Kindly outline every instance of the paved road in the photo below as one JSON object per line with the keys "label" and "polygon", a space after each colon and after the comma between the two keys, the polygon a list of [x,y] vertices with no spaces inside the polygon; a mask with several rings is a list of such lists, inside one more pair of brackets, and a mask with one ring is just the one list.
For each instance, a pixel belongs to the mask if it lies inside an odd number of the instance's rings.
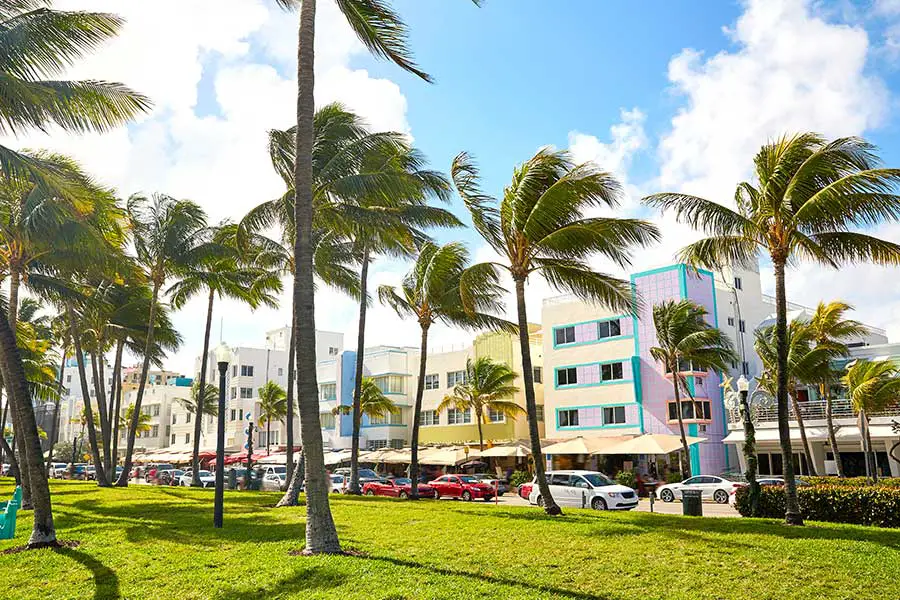
{"label": "paved road", "polygon": [[[739,513],[730,505],[722,505],[708,502],[704,502],[703,507],[703,512],[704,516],[713,517],[740,517]],[[657,500],[654,504],[653,511],[656,513],[663,514],[682,515],[682,504],[679,502],[665,503]],[[528,502],[516,495],[508,494],[500,497],[498,505],[513,506],[529,506]],[[650,512],[650,504],[648,499],[641,499],[641,500],[636,510],[643,512]],[[454,501],[453,499],[446,498],[441,501]],[[492,500],[489,504],[494,505],[495,504]],[[480,504],[488,504],[488,503],[477,502]]]}

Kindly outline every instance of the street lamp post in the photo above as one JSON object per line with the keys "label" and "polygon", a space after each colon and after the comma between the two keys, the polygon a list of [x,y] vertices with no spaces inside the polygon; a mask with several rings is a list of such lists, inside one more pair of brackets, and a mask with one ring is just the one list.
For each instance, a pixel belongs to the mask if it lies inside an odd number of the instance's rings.
{"label": "street lamp post", "polygon": [[215,350],[215,357],[217,362],[219,374],[219,388],[217,426],[216,466],[214,508],[214,528],[223,528],[224,473],[225,412],[226,373],[231,359],[231,351],[222,341]]}
{"label": "street lamp post", "polygon": [[751,516],[757,516],[760,496],[760,487],[756,479],[758,461],[755,444],[755,430],[748,400],[749,390],[749,382],[743,374],[736,382],[740,398],[740,410],[742,417],[745,437],[743,451],[746,463],[746,470],[745,475],[749,485],[750,495]]}

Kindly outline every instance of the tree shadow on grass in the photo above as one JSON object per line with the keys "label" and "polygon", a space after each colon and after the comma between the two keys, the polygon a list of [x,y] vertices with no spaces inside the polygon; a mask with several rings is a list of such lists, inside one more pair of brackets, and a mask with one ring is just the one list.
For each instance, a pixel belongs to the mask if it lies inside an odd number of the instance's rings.
{"label": "tree shadow on grass", "polygon": [[567,598],[575,600],[610,600],[609,596],[585,593],[547,585],[535,584],[519,580],[476,573],[425,564],[409,560],[387,556],[378,556],[370,555],[362,557],[358,560],[364,560],[382,562],[405,568],[424,570],[431,574],[437,574],[450,577],[457,577],[476,580],[499,586],[518,588],[528,592],[548,594],[555,598]]}
{"label": "tree shadow on grass", "polygon": [[277,595],[282,596],[307,591],[320,591],[341,586],[346,582],[346,574],[342,574],[336,568],[325,566],[305,566],[297,569],[288,576],[272,582],[268,585],[251,587],[233,587],[227,591],[218,593],[215,597],[219,600],[267,600]]}
{"label": "tree shadow on grass", "polygon": [[115,572],[110,568],[89,554],[72,548],[57,548],[52,550],[53,552],[69,558],[79,563],[91,571],[94,582],[94,600],[113,600],[121,598],[119,579]]}

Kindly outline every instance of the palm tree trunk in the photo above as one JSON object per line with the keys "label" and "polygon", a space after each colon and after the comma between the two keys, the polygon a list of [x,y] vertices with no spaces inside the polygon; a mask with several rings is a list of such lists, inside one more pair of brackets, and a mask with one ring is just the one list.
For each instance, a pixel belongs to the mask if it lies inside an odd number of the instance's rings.
{"label": "palm tree trunk", "polygon": [[117,343],[113,376],[113,380],[116,385],[114,403],[114,407],[111,413],[111,418],[113,430],[112,441],[112,445],[113,471],[118,464],[118,445],[120,433],[120,423],[121,399],[122,392],[121,373],[122,358],[124,346],[124,339],[120,339]]}
{"label": "palm tree trunk", "polygon": [[477,412],[476,417],[478,424],[479,444],[479,448],[480,452],[484,452],[483,431],[483,415],[480,409]]}
{"label": "palm tree trunk", "polygon": [[92,456],[95,466],[95,475],[99,486],[106,486],[106,480],[104,466],[102,461],[98,443],[96,429],[94,425],[92,405],[90,399],[90,393],[87,382],[86,371],[84,363],[84,354],[81,346],[81,342],[77,332],[75,313],[71,302],[67,302],[67,315],[70,333],[72,337],[82,393],[89,440]]}
{"label": "palm tree trunk", "polygon": [[678,363],[677,358],[671,368],[670,366],[673,377],[674,396],[676,405],[677,418],[682,445],[681,468],[683,478],[687,478],[692,476],[690,462],[689,447],[686,440],[686,436],[682,413],[680,393]]}
{"label": "palm tree trunk", "polygon": [[111,446],[109,422],[107,418],[106,401],[102,381],[103,375],[98,365],[98,358],[97,353],[91,352],[91,366],[97,405],[97,409],[99,420],[101,433],[100,444],[102,450],[104,469],[104,478],[101,480],[98,472],[97,482],[102,487],[109,487],[112,483],[112,474],[108,472],[108,468],[111,462],[110,457]]}
{"label": "palm tree trunk", "polygon": [[866,426],[866,452],[865,456],[866,460],[869,465],[869,471],[873,482],[878,482],[877,457],[875,450],[873,449],[868,417],[863,410],[862,413],[862,418],[865,422]]}
{"label": "palm tree trunk", "polygon": [[266,452],[268,456],[270,453],[270,445],[271,425],[271,421],[268,417],[266,421],[267,425],[267,429],[266,431],[267,435],[266,446]]}
{"label": "palm tree trunk", "polygon": [[292,306],[291,314],[292,318],[291,329],[289,340],[286,392],[286,399],[287,403],[286,418],[287,419],[286,428],[287,445],[286,452],[286,478],[289,482],[292,481],[294,466],[294,455],[293,451],[294,443],[294,372],[295,344],[295,336],[294,311]]}
{"label": "palm tree trunk", "polygon": [[276,507],[295,506],[299,505],[299,496],[305,475],[303,454],[301,450],[297,467],[293,472],[289,480],[285,493],[281,499],[276,505]]}
{"label": "palm tree trunk", "polygon": [[10,261],[9,265],[10,271],[10,286],[8,304],[8,320],[14,335],[16,334],[16,330],[18,313],[18,302],[21,277],[20,268],[16,261]]}
{"label": "palm tree trunk", "polygon": [[810,475],[817,476],[817,472],[806,433],[805,427],[798,398],[797,398],[796,390],[792,389],[789,392],[793,408],[800,432],[801,440],[807,460],[807,466]]}
{"label": "palm tree trunk", "polygon": [[330,485],[325,470],[319,407],[316,365],[312,231],[312,160],[314,101],[314,49],[316,0],[303,0],[300,10],[298,48],[298,83],[294,213],[296,234],[294,242],[294,299],[297,328],[297,349],[296,353],[299,407],[303,450],[306,463],[306,546],[304,552],[308,554],[339,553],[341,549],[329,504]]}
{"label": "palm tree trunk", "polygon": [[796,483],[793,465],[793,454],[790,436],[790,418],[788,408],[788,363],[787,316],[785,277],[785,260],[772,258],[775,275],[776,317],[775,329],[777,354],[776,372],[777,386],[776,394],[779,436],[782,453],[786,511],[785,520],[788,525],[802,525],[803,521],[800,511],[796,488]]}
{"label": "palm tree trunk", "polygon": [[[58,435],[58,423],[61,397],[57,395],[54,405],[54,416],[51,424],[52,428],[49,434],[49,444],[50,446],[48,454],[47,466],[48,478],[50,466],[53,462],[54,452],[54,447],[56,443]],[[59,373],[57,383],[57,387],[60,391],[63,386],[63,381],[66,356],[66,345],[63,343]],[[4,423],[0,422],[0,437],[2,437]]]}
{"label": "palm tree trunk", "polygon": [[533,369],[530,351],[530,343],[525,301],[524,278],[514,277],[517,306],[520,349],[522,356],[522,373],[525,391],[526,406],[532,455],[534,462],[536,479],[547,514],[554,515],[563,514],[553,498],[548,485],[545,470],[544,456],[542,452],[538,426],[533,376]]}
{"label": "palm tree trunk", "polygon": [[28,385],[12,326],[7,320],[0,319],[0,369],[9,395],[13,400],[12,407],[17,414],[21,429],[16,431],[23,451],[23,458],[20,465],[30,484],[31,500],[34,509],[32,533],[27,544],[31,548],[57,545],[49,486],[43,463],[42,451],[35,417],[29,394]]}
{"label": "palm tree trunk", "polygon": [[150,364],[154,338],[156,313],[160,283],[154,282],[147,324],[148,324],[142,368],[130,426],[128,432],[126,451],[123,471],[116,484],[119,487],[127,487],[129,475],[132,467],[132,459],[137,430],[140,423],[141,406]]}
{"label": "palm tree trunk", "polygon": [[828,381],[821,385],[822,394],[825,399],[825,409],[826,423],[828,431],[829,441],[836,467],[838,478],[844,477],[843,468],[836,438],[836,434],[833,419],[833,400],[829,388]]}
{"label": "palm tree trunk", "polygon": [[410,475],[411,482],[410,499],[419,499],[418,484],[419,465],[418,460],[418,444],[420,424],[420,416],[424,391],[424,386],[427,364],[428,333],[429,324],[421,323],[420,357],[419,372],[413,414],[412,413],[411,452]]}
{"label": "palm tree trunk", "polygon": [[353,429],[351,443],[351,460],[350,464],[351,472],[348,493],[360,495],[359,478],[359,448],[361,429],[361,408],[360,399],[364,362],[364,353],[367,299],[367,277],[369,258],[369,249],[364,248],[360,276],[360,284],[361,296],[359,310],[358,330],[352,411],[353,419]]}
{"label": "palm tree trunk", "polygon": [[[207,313],[205,327],[202,358],[199,377],[198,394],[196,401],[196,420],[194,426],[194,434],[192,458],[192,487],[203,487],[199,477],[199,455],[202,419],[204,414],[204,401],[209,350],[209,345],[215,293],[211,287],[209,291]],[[222,469],[221,464],[216,467]]]}
{"label": "palm tree trunk", "polygon": [[[21,277],[20,273],[15,261],[10,261],[10,290],[7,318],[14,340],[16,336],[18,307],[18,293]],[[16,478],[22,489],[22,508],[28,510],[32,508],[30,479],[25,459],[15,460],[15,450],[19,434],[15,432],[11,450],[12,464],[16,464]],[[8,401],[12,407],[11,420],[14,432],[21,431],[22,425],[19,421],[19,411],[15,405],[16,401],[8,385],[6,385]],[[20,455],[24,456],[26,452],[24,445],[19,443]]]}
{"label": "palm tree trunk", "polygon": [[745,438],[743,446],[743,451],[747,467],[745,472],[745,476],[749,484],[751,517],[755,517],[759,516],[759,501],[761,493],[760,485],[756,478],[758,463],[758,459],[756,454],[755,437],[755,428],[750,411],[747,391],[739,392],[741,404],[741,414],[743,423]]}

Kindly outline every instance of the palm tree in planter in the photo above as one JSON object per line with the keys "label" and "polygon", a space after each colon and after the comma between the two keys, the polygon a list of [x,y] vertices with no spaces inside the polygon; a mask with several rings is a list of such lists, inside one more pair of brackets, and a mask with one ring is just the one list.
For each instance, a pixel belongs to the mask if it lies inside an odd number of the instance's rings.
{"label": "palm tree in planter", "polygon": [[287,400],[285,390],[275,382],[269,381],[262,387],[258,389],[258,393],[260,405],[259,424],[265,423],[267,435],[266,438],[266,451],[269,452],[271,436],[271,421],[283,422],[287,412]]}
{"label": "palm tree in planter", "polygon": [[141,372],[135,402],[135,416],[129,429],[124,466],[124,470],[116,485],[122,487],[128,486],[128,474],[131,470],[138,415],[140,411],[153,352],[157,302],[163,285],[172,278],[187,273],[193,267],[209,257],[212,247],[209,243],[210,231],[206,224],[206,215],[198,205],[188,200],[178,200],[162,194],[155,194],[150,198],[140,195],[132,195],[127,202],[136,254],[135,260],[152,287],[152,296],[147,321],[148,325]]}
{"label": "palm tree in planter", "polygon": [[[256,266],[256,259],[264,250],[252,238],[239,249],[237,242],[237,224],[224,224],[214,229],[209,255],[192,266],[167,291],[174,309],[182,308],[195,294],[205,293],[207,297],[207,308],[200,368],[199,381],[206,384],[209,359],[209,344],[215,298],[228,298],[240,301],[255,309],[264,304],[274,308],[279,304],[276,295],[282,288],[279,272]],[[197,419],[194,425],[192,463],[192,487],[201,487],[199,457],[201,430],[201,419]],[[197,397],[199,414],[217,414],[207,412],[203,406],[207,399],[206,393]],[[217,403],[217,393],[211,397],[211,402]]]}
{"label": "palm tree in planter", "polygon": [[[834,348],[837,355],[846,357],[849,353],[848,341],[866,335],[867,329],[859,321],[843,318],[846,313],[853,310],[852,305],[839,301],[827,303],[820,302],[812,316],[808,326],[814,342],[818,346],[828,346]],[[840,372],[830,367],[823,370],[822,378],[818,383],[819,391],[825,401],[825,414],[830,446],[833,454],[838,476],[843,478],[843,468],[837,443],[833,421],[833,407],[832,386],[840,381]]]}
{"label": "palm tree in planter", "polygon": [[480,190],[478,170],[467,154],[460,154],[454,161],[451,174],[457,189],[472,216],[474,227],[504,262],[494,265],[509,272],[515,286],[522,369],[531,444],[537,482],[548,514],[561,514],[548,488],[540,443],[525,299],[525,284],[530,275],[540,273],[551,286],[559,290],[572,293],[585,301],[619,311],[632,313],[635,308],[630,282],[592,269],[588,263],[591,257],[598,255],[625,269],[629,264],[632,249],[649,245],[660,238],[655,226],[642,220],[606,217],[584,217],[584,210],[594,207],[617,207],[622,189],[614,177],[591,163],[574,166],[567,153],[543,149],[516,169],[499,202]]}
{"label": "palm tree in planter", "polygon": [[432,325],[439,322],[472,330],[489,329],[513,332],[517,329],[513,324],[493,315],[503,310],[500,298],[502,291],[495,268],[488,264],[469,265],[469,255],[464,245],[455,242],[440,246],[427,241],[421,247],[414,264],[398,289],[392,286],[382,285],[378,291],[380,301],[389,306],[402,318],[411,318],[418,322],[421,332],[419,373],[412,422],[410,477],[412,481],[411,498],[418,499],[418,438],[427,362],[428,334]]}
{"label": "palm tree in planter", "polygon": [[[364,377],[362,381],[362,388],[359,395],[360,399],[360,422],[362,415],[367,416],[371,421],[377,419],[387,419],[390,415],[399,413],[400,409],[378,386],[375,380],[370,377]],[[335,415],[354,415],[354,410],[352,405],[338,405],[331,411]]]}
{"label": "palm tree in planter", "polygon": [[863,439],[868,473],[876,482],[878,477],[876,455],[872,447],[871,435],[868,426],[871,413],[900,402],[900,370],[892,361],[874,361],[856,360],[848,368],[841,382],[847,388],[853,409],[858,413],[861,424],[865,430]]}
{"label": "palm tree in planter", "polygon": [[900,170],[882,168],[873,146],[860,138],[840,138],[829,142],[813,132],[783,137],[764,145],[754,157],[755,183],[740,182],[735,193],[736,210],[707,199],[676,192],[655,194],[644,199],[645,204],[665,210],[673,209],[678,219],[704,231],[708,237],[681,249],[679,259],[689,264],[716,269],[735,264],[754,267],[761,252],[771,259],[775,275],[776,316],[776,394],[780,440],[784,467],[786,507],[785,521],[789,524],[803,525],[797,498],[788,408],[788,332],[785,269],[789,261],[810,260],[836,268],[847,263],[870,262],[889,265],[900,264],[900,245],[860,232],[858,228],[900,218],[900,197],[895,193],[900,177]]}
{"label": "palm tree in planter", "polygon": [[436,409],[439,413],[451,408],[461,411],[473,410],[479,433],[479,449],[484,450],[483,424],[491,422],[490,413],[497,413],[512,419],[527,413],[522,407],[510,400],[520,389],[513,384],[518,375],[508,365],[494,361],[488,357],[481,357],[474,361],[467,360],[465,381],[454,387],[452,394],[446,395]]}
{"label": "palm tree in planter", "polygon": [[[789,325],[787,338],[788,348],[787,364],[788,386],[788,393],[801,436],[801,441],[810,474],[817,475],[813,457],[808,440],[797,388],[806,384],[816,384],[832,370],[830,361],[838,356],[839,350],[829,345],[815,346],[812,333],[806,321],[794,318]],[[760,387],[773,396],[777,390],[777,374],[778,351],[775,325],[756,330],[755,335],[754,347],[763,364],[764,373],[758,378]]]}
{"label": "palm tree in planter", "polygon": [[[649,349],[651,356],[664,366],[666,374],[671,374],[680,437],[682,441],[681,467],[683,476],[691,477],[691,470],[683,416],[681,395],[682,391],[691,396],[684,372],[726,371],[730,362],[737,359],[731,340],[719,329],[710,325],[706,319],[708,314],[706,309],[690,300],[669,300],[653,307],[653,319],[658,345]],[[696,402],[691,413],[696,419],[697,407]]]}

